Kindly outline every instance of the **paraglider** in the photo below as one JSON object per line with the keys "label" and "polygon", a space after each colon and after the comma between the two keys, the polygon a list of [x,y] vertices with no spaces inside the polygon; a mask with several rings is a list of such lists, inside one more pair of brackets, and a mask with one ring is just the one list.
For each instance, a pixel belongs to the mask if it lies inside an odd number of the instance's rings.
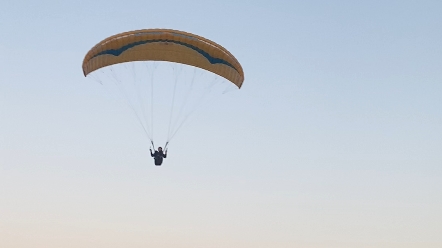
{"label": "paraglider", "polygon": [[154,159],[154,162],[156,166],[161,166],[162,162],[163,162],[163,158],[166,158],[167,156],[167,150],[164,152],[163,153],[162,147],[158,147],[158,151],[157,149],[154,153],[152,153],[152,149],[150,149],[151,157],[155,158]]}
{"label": "paraglider", "polygon": [[[244,80],[244,75],[242,67],[235,57],[226,49],[214,42],[200,36],[176,30],[166,29],[145,29],[121,33],[107,38],[95,45],[86,55],[83,61],[82,68],[85,76],[92,75],[101,84],[108,82],[113,82],[134,112],[144,131],[154,148],[154,126],[159,115],[163,121],[159,128],[167,127],[167,137],[165,141],[165,150],[172,139],[207,92],[211,92],[215,83],[225,80],[231,85],[241,88]],[[154,84],[154,77],[159,77],[155,72],[159,71],[158,62],[169,63],[175,76],[172,80],[170,93],[153,90],[157,86],[167,85],[163,81]],[[160,104],[155,104],[156,96],[153,91],[162,93],[161,99],[171,97],[169,114],[165,114],[164,106]],[[198,82],[199,75],[203,75],[199,86]],[[181,96],[183,102],[179,105],[178,100]],[[165,77],[168,73],[162,73],[160,77]],[[210,79],[211,75],[215,75],[216,79]],[[162,110],[157,110],[157,106],[161,106]],[[133,85],[132,90],[126,90]],[[188,104],[194,100],[194,104]],[[143,65],[142,62],[148,63]],[[186,70],[190,72],[182,72]]]}

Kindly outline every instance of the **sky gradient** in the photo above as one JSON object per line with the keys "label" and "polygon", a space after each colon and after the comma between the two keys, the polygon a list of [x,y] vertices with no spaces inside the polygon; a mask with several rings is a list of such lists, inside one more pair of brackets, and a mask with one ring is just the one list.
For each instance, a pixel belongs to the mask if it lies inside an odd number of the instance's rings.
{"label": "sky gradient", "polygon": [[[3,1],[0,7],[0,247],[16,248],[89,247],[102,248],[133,247],[178,248],[208,247],[221,248],[298,247],[315,248],[346,247],[431,248],[442,247],[442,69],[442,2],[438,1],[204,1],[200,0],[188,1]],[[86,52],[104,38],[121,32],[146,28],[169,28],[193,33],[217,42],[230,51],[244,67],[245,79],[242,89],[221,96],[197,112],[174,139],[163,166],[155,168],[148,152],[149,143],[131,110],[95,81],[83,76],[81,65]]]}

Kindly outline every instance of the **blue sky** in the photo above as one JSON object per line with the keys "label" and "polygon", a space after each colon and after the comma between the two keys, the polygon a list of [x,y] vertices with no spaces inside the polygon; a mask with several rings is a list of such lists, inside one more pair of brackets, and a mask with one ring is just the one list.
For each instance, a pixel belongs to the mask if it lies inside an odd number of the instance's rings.
{"label": "blue sky", "polygon": [[[340,247],[441,247],[442,211],[442,127],[442,30],[441,3],[437,1],[109,1],[0,1],[0,247]],[[83,76],[81,68],[83,57],[89,49],[104,38],[121,32],[144,28],[171,28],[200,35],[223,45],[241,62],[245,73],[245,81],[241,90],[229,92],[198,111],[176,137],[163,167],[155,167],[148,153],[148,141],[130,109],[105,91],[101,85]]]}

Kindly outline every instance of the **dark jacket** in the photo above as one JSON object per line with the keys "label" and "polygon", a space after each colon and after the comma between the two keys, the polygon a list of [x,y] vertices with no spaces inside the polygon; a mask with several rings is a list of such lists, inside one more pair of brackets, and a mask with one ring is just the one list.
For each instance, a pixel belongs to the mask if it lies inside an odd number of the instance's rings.
{"label": "dark jacket", "polygon": [[163,161],[163,158],[166,158],[167,155],[164,153],[162,152],[164,151],[158,152],[160,151],[155,151],[153,154],[151,151],[151,155],[154,159],[155,165],[161,165]]}

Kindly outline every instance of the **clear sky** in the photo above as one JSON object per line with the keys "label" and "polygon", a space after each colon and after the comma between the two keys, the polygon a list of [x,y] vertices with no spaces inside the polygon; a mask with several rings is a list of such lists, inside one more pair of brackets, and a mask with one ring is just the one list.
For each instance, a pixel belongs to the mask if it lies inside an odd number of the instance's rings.
{"label": "clear sky", "polygon": [[[212,247],[216,248],[301,247],[307,248],[352,247],[442,247],[442,1],[379,1],[259,1],[232,0],[156,1],[111,0],[87,1],[16,1],[0,0],[0,247],[17,248],[93,247],[98,248],[137,247],[174,248]],[[227,48],[241,63],[245,72],[243,89],[220,96],[212,105],[201,109],[176,137],[163,166],[155,168],[148,152],[149,143],[130,109],[107,93],[100,84],[83,76],[81,66],[84,55],[95,44],[107,37],[121,32],[146,28],[170,28],[194,33],[212,40]]]}

